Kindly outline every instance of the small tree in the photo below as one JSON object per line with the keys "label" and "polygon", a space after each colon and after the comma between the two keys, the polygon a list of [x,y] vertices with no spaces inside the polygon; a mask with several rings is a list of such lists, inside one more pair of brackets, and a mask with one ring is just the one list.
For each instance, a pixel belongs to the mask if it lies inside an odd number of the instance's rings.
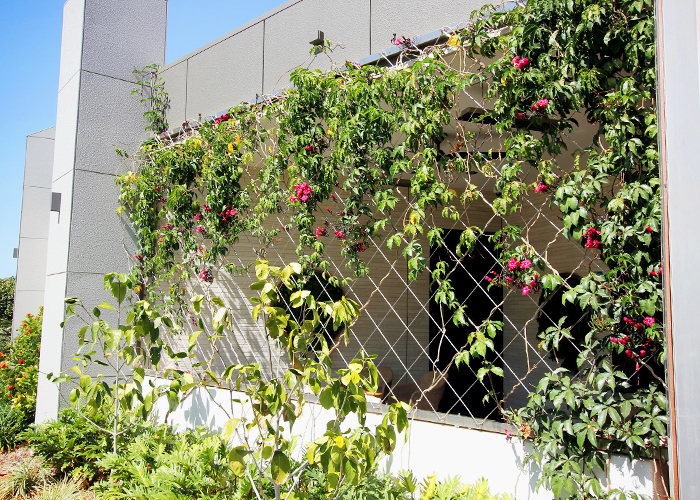
{"label": "small tree", "polygon": [[[166,317],[162,316],[146,301],[138,301],[131,307],[126,299],[129,288],[136,288],[133,279],[123,274],[107,274],[104,284],[118,303],[116,308],[105,301],[90,312],[75,298],[66,299],[68,318],[77,317],[86,323],[78,332],[80,348],[75,358],[79,363],[71,369],[78,377],[65,373],[52,378],[54,382],[76,382],[70,394],[70,402],[85,420],[112,437],[114,454],[118,452],[118,437],[129,429],[129,421],[119,416],[125,412],[148,419],[159,397],[166,396],[171,412],[194,390],[212,383],[221,386],[225,383],[246,397],[233,401],[229,410],[219,405],[230,417],[221,434],[233,445],[229,452],[230,467],[236,476],[247,477],[257,498],[263,500],[263,480],[272,483],[276,500],[291,499],[305,469],[310,466],[320,467],[331,498],[337,498],[376,469],[379,457],[394,450],[397,435],[408,426],[407,407],[404,403],[394,403],[373,433],[366,425],[366,392],[377,392],[378,374],[371,357],[364,354],[350,362],[347,368],[334,371],[330,355],[332,350],[322,332],[332,326],[335,331],[349,328],[359,315],[359,305],[343,296],[337,301],[318,301],[309,290],[296,290],[289,297],[292,307],[302,311],[297,322],[287,309],[276,305],[280,299],[277,282],[292,291],[303,268],[296,262],[281,269],[261,260],[256,262],[255,271],[259,280],[252,285],[253,320],[264,322],[267,340],[275,342],[287,352],[289,367],[282,377],[266,379],[258,363],[229,365],[218,375],[209,370],[196,383],[191,372],[169,368],[164,372],[171,384],[156,386],[152,381],[145,383],[144,359],[158,369],[165,352],[171,359],[194,358],[197,338],[204,333],[203,319],[199,319],[200,330],[191,335],[187,351],[175,352],[161,337],[161,328],[173,329],[175,325]],[[336,416],[322,436],[307,445],[302,463],[296,466],[293,457],[299,437],[293,434],[294,422],[301,415],[308,392],[313,393],[325,409],[332,409]],[[197,295],[191,299],[195,313],[201,314],[203,303],[216,309],[213,337],[221,336],[225,328],[232,329],[232,312],[215,296]],[[107,429],[94,422],[81,405],[93,410],[106,407],[113,414],[113,428]],[[115,310],[118,327],[114,328],[101,317],[105,310]],[[357,416],[359,426],[343,430],[342,425],[349,415]],[[94,364],[107,371],[94,376]]]}

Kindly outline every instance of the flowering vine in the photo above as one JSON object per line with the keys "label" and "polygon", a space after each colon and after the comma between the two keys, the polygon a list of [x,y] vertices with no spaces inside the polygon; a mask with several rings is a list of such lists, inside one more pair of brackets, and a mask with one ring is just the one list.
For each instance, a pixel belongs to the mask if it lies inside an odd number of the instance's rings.
{"label": "flowering vine", "polygon": [[[422,237],[433,246],[444,246],[443,229],[432,223],[434,213],[457,222],[477,203],[483,203],[504,219],[531,200],[554,207],[562,224],[561,232],[590,260],[603,263],[600,271],[589,266],[580,282],[569,284],[529,241],[526,229],[509,223],[491,236],[501,265],[484,278],[490,287],[500,287],[524,300],[540,293],[545,302],[555,296],[578,309],[589,324],[586,339],[576,339],[578,373],[548,372],[523,409],[503,409],[504,418],[519,425],[518,437],[535,440],[536,452],[528,457],[542,465],[542,483],[560,494],[565,490],[580,499],[607,495],[588,471],[604,466],[607,453],[623,452],[635,457],[661,457],[665,452],[664,351],[660,254],[660,191],[656,137],[653,7],[650,1],[531,2],[504,13],[489,7],[474,15],[468,27],[450,34],[448,43],[422,51],[406,36],[393,39],[412,62],[391,68],[345,64],[326,74],[298,68],[292,75],[293,90],[263,98],[261,104],[243,104],[175,140],[159,137],[144,144],[136,156],[138,169],[118,179],[122,201],[140,242],[134,271],[154,302],[184,307],[180,283],[192,276],[209,285],[220,272],[239,273],[243,267],[225,260],[244,232],[258,239],[257,253],[263,253],[281,237],[294,239],[303,281],[330,267],[325,246],[337,244],[351,272],[346,281],[369,273],[363,252],[377,244],[399,249],[407,261],[409,280],[427,271],[439,286],[436,296],[450,305],[457,326],[470,326],[464,306],[449,298],[452,285],[443,268],[430,269]],[[501,138],[500,166],[476,147],[480,133],[458,124],[456,142],[446,145],[445,128],[461,120],[457,107],[464,90],[483,85],[486,109],[475,122]],[[564,167],[570,135],[583,119],[595,129],[593,138],[574,152],[574,168]],[[471,225],[463,229],[455,259],[467,258],[487,229]],[[558,343],[573,336],[562,320],[542,335],[542,349],[555,351]],[[406,185],[411,204],[400,225],[392,215],[401,200],[396,185]],[[472,171],[487,178],[495,195],[475,186]],[[497,322],[477,326],[495,336]],[[459,356],[461,361],[475,359],[468,346]],[[449,62],[463,60],[460,70]]]}

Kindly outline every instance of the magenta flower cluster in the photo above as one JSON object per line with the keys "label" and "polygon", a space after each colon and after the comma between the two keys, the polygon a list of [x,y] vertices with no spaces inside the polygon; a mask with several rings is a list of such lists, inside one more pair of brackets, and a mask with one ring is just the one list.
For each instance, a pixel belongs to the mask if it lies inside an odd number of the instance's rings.
{"label": "magenta flower cluster", "polygon": [[211,271],[211,270],[205,268],[200,272],[199,276],[200,280],[210,283],[212,283],[214,279],[213,275]]}
{"label": "magenta flower cluster", "polygon": [[230,204],[220,213],[221,220],[224,222],[232,220],[237,214],[237,213],[236,209],[232,209]]}
{"label": "magenta flower cluster", "polygon": [[217,125],[225,121],[227,121],[231,119],[230,115],[227,113],[225,113],[214,120],[214,124]]}
{"label": "magenta flower cluster", "polygon": [[492,270],[489,277],[488,274],[484,279],[490,283],[497,286],[515,287],[522,290],[522,295],[526,295],[538,291],[539,287],[539,277],[538,273],[532,273],[532,261],[528,259],[519,260],[514,257],[506,264],[507,269],[500,274]]}
{"label": "magenta flower cluster", "polygon": [[549,188],[549,186],[541,182],[536,185],[534,192],[537,193],[548,190]]}
{"label": "magenta flower cluster", "polygon": [[527,58],[520,58],[516,55],[511,61],[516,69],[520,69],[524,68],[529,65],[529,59]]}
{"label": "magenta flower cluster", "polygon": [[549,103],[549,99],[539,99],[536,103],[531,106],[532,110],[538,112],[543,112]]}
{"label": "magenta flower cluster", "polygon": [[602,232],[591,226],[584,234],[586,236],[586,240],[584,244],[585,248],[592,248],[599,249],[603,246],[600,237]]}
{"label": "magenta flower cluster", "polygon": [[294,186],[296,190],[296,196],[292,195],[290,197],[290,202],[299,201],[303,203],[307,203],[311,198],[313,191],[311,187],[305,182],[303,182]]}

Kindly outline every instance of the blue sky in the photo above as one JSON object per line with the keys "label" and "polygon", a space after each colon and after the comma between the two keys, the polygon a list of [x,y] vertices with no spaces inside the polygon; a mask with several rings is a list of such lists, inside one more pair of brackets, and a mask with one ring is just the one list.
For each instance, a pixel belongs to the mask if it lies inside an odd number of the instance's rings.
{"label": "blue sky", "polygon": [[[2,186],[0,205],[3,220],[0,224],[0,277],[14,276],[16,272],[16,260],[12,258],[12,250],[18,245],[26,135],[54,126],[55,122],[61,36],[63,0],[24,0],[19,2],[0,2],[3,8],[2,25],[0,32],[0,67],[4,68],[0,82],[0,139]],[[169,0],[167,62],[171,62],[276,7],[287,0],[259,0],[251,1],[229,0]]]}

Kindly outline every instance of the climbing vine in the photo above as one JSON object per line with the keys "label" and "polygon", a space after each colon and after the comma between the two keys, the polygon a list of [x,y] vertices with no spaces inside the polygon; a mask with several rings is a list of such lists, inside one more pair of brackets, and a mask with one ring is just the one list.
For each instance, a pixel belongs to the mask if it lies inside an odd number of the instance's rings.
{"label": "climbing vine", "polygon": [[[601,498],[621,494],[603,486],[592,471],[606,470],[612,452],[664,460],[666,435],[660,227],[660,194],[656,129],[653,3],[649,0],[535,0],[507,11],[490,6],[474,13],[467,27],[446,34],[447,43],[421,48],[403,36],[395,40],[403,52],[385,66],[362,66],[349,61],[326,73],[297,68],[291,75],[292,88],[279,95],[263,97],[259,104],[241,104],[213,120],[195,124],[178,135],[160,134],[135,153],[136,168],[119,179],[121,203],[139,238],[134,270],[139,287],[152,301],[178,312],[180,324],[187,320],[189,282],[206,289],[223,277],[248,272],[249,263],[229,259],[243,236],[255,238],[257,255],[263,258],[280,238],[294,238],[299,266],[298,290],[319,271],[330,269],[330,251],[339,251],[350,271],[346,277],[328,277],[335,287],[370,274],[365,251],[379,245],[399,249],[407,263],[409,281],[427,272],[437,287],[434,297],[453,312],[453,324],[475,330],[454,360],[485,367],[478,377],[503,376],[502,368],[483,361],[502,322],[470,323],[468,308],[455,299],[454,287],[444,262],[431,268],[424,243],[443,247],[445,230],[434,220],[469,221],[470,208],[482,204],[507,223],[493,234],[485,227],[465,222],[454,258],[467,260],[481,238],[489,237],[499,251],[500,268],[487,276],[483,285],[503,288],[505,295],[542,294],[541,306],[554,296],[578,310],[585,319],[587,335],[574,337],[564,318],[540,333],[542,351],[556,353],[560,342],[571,340],[577,349],[576,370],[558,369],[546,374],[521,410],[499,403],[504,419],[517,424],[519,438],[534,440],[535,450],[528,458],[542,465],[541,485],[582,498]],[[557,214],[561,234],[584,254],[575,283],[560,274],[544,249],[532,243],[528,227],[509,222],[530,206]],[[397,217],[396,211],[403,201],[396,186],[408,187],[409,208]],[[474,107],[465,119],[465,101]]]}

